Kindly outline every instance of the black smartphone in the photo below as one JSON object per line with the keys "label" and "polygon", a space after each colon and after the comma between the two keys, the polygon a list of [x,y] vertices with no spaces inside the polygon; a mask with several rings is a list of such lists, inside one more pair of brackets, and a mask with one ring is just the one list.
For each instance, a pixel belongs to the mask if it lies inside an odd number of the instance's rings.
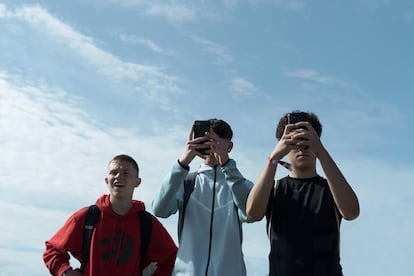
{"label": "black smartphone", "polygon": [[[206,120],[197,120],[195,121],[194,122],[194,138],[205,136],[205,132],[208,132],[210,129],[210,121]],[[207,149],[207,148],[205,149],[198,149],[199,152],[203,155],[207,155],[206,151]]]}
{"label": "black smartphone", "polygon": [[299,112],[297,113],[288,113],[287,116],[288,124],[292,124],[300,122],[307,122],[309,121],[309,117],[308,113],[303,112]]}

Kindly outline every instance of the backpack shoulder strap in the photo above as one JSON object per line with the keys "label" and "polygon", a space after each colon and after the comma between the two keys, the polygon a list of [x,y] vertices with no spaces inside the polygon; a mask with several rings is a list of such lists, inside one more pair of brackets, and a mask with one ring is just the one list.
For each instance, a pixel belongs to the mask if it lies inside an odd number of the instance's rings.
{"label": "backpack shoulder strap", "polygon": [[192,192],[193,192],[195,184],[195,179],[197,174],[197,170],[193,172],[189,173],[185,180],[184,181],[184,186],[183,205],[182,210],[180,215],[179,216],[178,229],[178,233],[179,241],[181,238],[181,234],[183,226],[186,208],[187,205]]}
{"label": "backpack shoulder strap", "polygon": [[148,212],[144,210],[144,211],[139,212],[140,226],[141,238],[140,236],[141,241],[140,256],[140,265],[141,271],[145,268],[143,267],[146,257],[151,237],[152,229],[152,215]]}
{"label": "backpack shoulder strap", "polygon": [[[83,271],[85,264],[89,261],[90,253],[91,240],[93,232],[98,221],[100,217],[100,209],[95,205],[91,205],[88,209],[86,214],[84,228],[83,236],[82,255],[82,259],[81,266],[80,270]],[[152,218],[151,214],[144,210],[145,211],[139,212],[140,225],[141,235],[141,250],[140,248],[141,256],[141,260],[140,264],[141,266],[141,271],[147,254],[152,230]]]}
{"label": "backpack shoulder strap", "polygon": [[100,209],[95,205],[91,205],[88,209],[86,214],[83,235],[82,256],[82,260],[80,270],[83,271],[84,269],[85,264],[89,261],[91,240],[94,229],[100,217]]}

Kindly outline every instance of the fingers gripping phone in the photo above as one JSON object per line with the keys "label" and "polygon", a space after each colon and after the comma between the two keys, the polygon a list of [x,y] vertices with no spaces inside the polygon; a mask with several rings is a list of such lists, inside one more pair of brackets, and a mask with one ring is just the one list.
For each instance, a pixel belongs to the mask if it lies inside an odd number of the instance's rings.
{"label": "fingers gripping phone", "polygon": [[[309,120],[309,114],[304,112],[298,112],[296,113],[289,113],[287,114],[287,118],[288,124],[294,124],[300,122],[308,122]],[[308,139],[302,138],[299,139],[302,140],[306,140]],[[309,146],[305,146],[304,149],[307,149],[308,147]]]}
{"label": "fingers gripping phone", "polygon": [[[205,136],[205,132],[208,132],[210,128],[210,121],[206,120],[196,120],[194,123],[194,138],[202,137]],[[206,155],[209,154],[205,151],[209,148],[201,149],[196,150],[202,154],[202,155]]]}

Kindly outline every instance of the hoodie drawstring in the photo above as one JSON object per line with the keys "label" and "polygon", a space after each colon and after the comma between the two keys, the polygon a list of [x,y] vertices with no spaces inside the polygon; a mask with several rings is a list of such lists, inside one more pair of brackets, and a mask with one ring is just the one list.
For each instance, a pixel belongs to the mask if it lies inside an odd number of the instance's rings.
{"label": "hoodie drawstring", "polygon": [[212,237],[213,231],[213,222],[214,214],[215,196],[216,184],[217,170],[217,166],[214,166],[214,179],[213,183],[212,200],[211,216],[210,223],[210,231],[209,235],[210,235],[209,241],[208,256],[206,268],[205,275],[206,276],[208,275],[208,271],[210,262],[211,254]]}

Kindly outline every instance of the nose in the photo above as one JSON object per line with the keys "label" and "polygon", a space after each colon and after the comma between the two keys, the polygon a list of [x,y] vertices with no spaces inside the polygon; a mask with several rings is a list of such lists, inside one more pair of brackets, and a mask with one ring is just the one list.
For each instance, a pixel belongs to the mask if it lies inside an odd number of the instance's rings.
{"label": "nose", "polygon": [[119,178],[121,176],[121,172],[117,172],[114,176],[115,178]]}
{"label": "nose", "polygon": [[310,147],[306,145],[307,146],[298,146],[298,151],[302,151],[302,152],[308,149]]}

